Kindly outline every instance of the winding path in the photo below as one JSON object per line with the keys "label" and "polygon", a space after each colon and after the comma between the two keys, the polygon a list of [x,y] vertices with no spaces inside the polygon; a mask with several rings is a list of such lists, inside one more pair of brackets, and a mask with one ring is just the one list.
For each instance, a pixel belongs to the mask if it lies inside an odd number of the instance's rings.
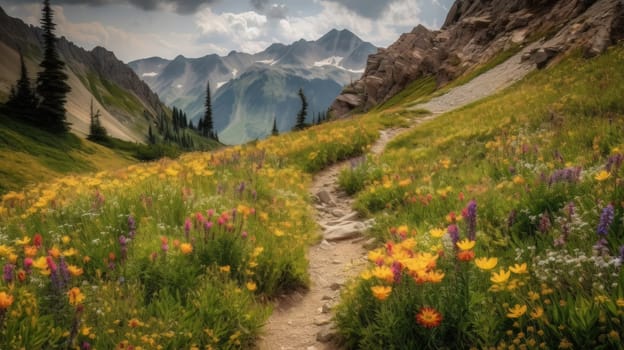
{"label": "winding path", "polygon": [[[335,164],[316,174],[309,192],[316,200],[316,219],[324,231],[322,242],[310,248],[309,255],[310,289],[306,292],[296,292],[279,298],[273,313],[265,327],[265,334],[259,341],[257,350],[335,350],[340,348],[333,342],[334,332],[332,321],[332,307],[337,304],[341,287],[351,278],[358,274],[366,265],[366,246],[369,241],[361,235],[370,226],[371,222],[358,217],[352,208],[353,199],[338,188],[338,175],[342,169],[357,161],[357,158]],[[415,119],[410,129],[443,113],[466,105],[496,92],[521,79],[534,68],[528,63],[521,63],[520,56],[532,47],[529,46],[505,62],[471,81],[425,103],[409,108],[430,110],[432,114],[423,118]],[[381,154],[388,143],[400,133],[409,130],[396,128],[381,131],[379,139],[371,146],[371,154],[376,155]]]}

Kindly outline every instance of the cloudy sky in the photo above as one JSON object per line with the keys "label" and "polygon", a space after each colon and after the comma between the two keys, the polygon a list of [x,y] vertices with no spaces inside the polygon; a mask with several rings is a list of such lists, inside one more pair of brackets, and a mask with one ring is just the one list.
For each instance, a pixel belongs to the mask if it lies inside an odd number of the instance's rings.
{"label": "cloudy sky", "polygon": [[[189,57],[198,57],[214,53],[224,55],[233,50],[254,53],[263,50],[272,43],[279,42],[287,44],[300,39],[315,40],[333,28],[350,30],[363,39],[383,48],[395,41],[401,33],[409,31],[417,24],[422,24],[431,29],[437,29],[442,23],[453,0],[52,0],[58,36],[65,36],[80,46],[90,49],[98,45],[114,51],[118,58],[126,62],[136,59],[157,56],[170,59],[180,54]],[[26,23],[38,25],[42,0],[0,0],[0,5],[9,15],[23,19]]]}

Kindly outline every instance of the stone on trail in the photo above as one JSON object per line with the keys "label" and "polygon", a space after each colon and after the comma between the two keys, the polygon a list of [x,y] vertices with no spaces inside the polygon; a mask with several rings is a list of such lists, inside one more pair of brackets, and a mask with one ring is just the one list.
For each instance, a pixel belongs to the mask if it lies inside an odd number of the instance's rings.
{"label": "stone on trail", "polygon": [[322,190],[318,192],[317,193],[316,195],[320,202],[324,204],[329,206],[333,206],[334,204],[330,194],[326,190]]}
{"label": "stone on trail", "polygon": [[325,325],[317,334],[317,338],[316,336],[317,341],[324,343],[326,343],[332,340],[336,335],[335,331],[333,330],[331,325]]}
{"label": "stone on trail", "polygon": [[349,223],[344,223],[338,226],[332,227],[327,230],[324,235],[324,239],[330,242],[334,241],[338,241],[352,239],[360,236],[366,228],[366,224],[359,222],[347,222]]}

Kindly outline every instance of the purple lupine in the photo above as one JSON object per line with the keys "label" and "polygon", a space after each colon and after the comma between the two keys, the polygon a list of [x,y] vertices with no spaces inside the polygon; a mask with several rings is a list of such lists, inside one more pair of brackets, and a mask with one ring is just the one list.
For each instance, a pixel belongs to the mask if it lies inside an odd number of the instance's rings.
{"label": "purple lupine", "polygon": [[617,153],[612,155],[607,159],[607,163],[605,167],[606,171],[610,172],[614,172],[618,170],[622,165],[624,162],[624,154]]}
{"label": "purple lupine", "polygon": [[621,245],[619,248],[619,257],[620,261],[624,263],[624,245]]}
{"label": "purple lupine", "polygon": [[185,237],[187,241],[189,240],[189,236],[192,225],[191,219],[187,218],[186,217],[184,225],[184,229]]}
{"label": "purple lupine", "polygon": [[471,200],[468,204],[465,210],[462,214],[467,223],[468,229],[468,238],[473,241],[476,239],[476,234],[477,212],[477,204],[475,200]]}
{"label": "purple lupine", "polygon": [[596,243],[593,247],[593,249],[596,253],[598,255],[605,255],[609,253],[608,241],[603,237],[596,242]]}
{"label": "purple lupine", "polygon": [[452,241],[453,245],[454,248],[457,249],[456,243],[459,241],[459,229],[457,225],[456,224],[452,224],[448,226],[447,231]]}
{"label": "purple lupine", "polygon": [[136,232],[136,222],[133,216],[129,214],[128,219],[128,235],[131,239],[132,238],[135,236]]}
{"label": "purple lupine", "polygon": [[548,232],[552,226],[549,214],[545,212],[541,214],[539,224],[539,231],[544,234]]}
{"label": "purple lupine", "polygon": [[123,235],[122,234],[119,238],[119,241],[121,253],[121,261],[125,261],[127,257],[127,253],[128,249],[127,245],[129,241],[130,240]]}
{"label": "purple lupine", "polygon": [[71,274],[69,271],[68,266],[63,256],[60,257],[59,266],[59,270],[58,268],[59,275],[62,280],[63,284],[63,286],[67,286],[69,283],[71,279]]}
{"label": "purple lupine", "polygon": [[548,185],[551,186],[554,184],[562,182],[575,183],[579,181],[581,176],[581,171],[582,171],[581,167],[566,167],[568,168],[558,169],[553,172],[548,179]]}
{"label": "purple lupine", "polygon": [[8,263],[4,265],[3,272],[3,278],[6,283],[10,283],[13,281],[14,277],[14,275],[15,265],[11,264],[12,263]]}
{"label": "purple lupine", "polygon": [[82,345],[81,346],[81,350],[91,350],[91,348],[92,348],[90,343],[86,341],[83,341]]}
{"label": "purple lupine", "polygon": [[604,207],[601,214],[599,223],[597,229],[597,234],[601,236],[607,236],[609,228],[613,221],[614,217],[614,208],[612,204],[610,204]]}
{"label": "purple lupine", "polygon": [[508,216],[507,221],[507,225],[508,229],[512,227],[515,224],[516,220],[517,214],[516,210],[511,210]]}

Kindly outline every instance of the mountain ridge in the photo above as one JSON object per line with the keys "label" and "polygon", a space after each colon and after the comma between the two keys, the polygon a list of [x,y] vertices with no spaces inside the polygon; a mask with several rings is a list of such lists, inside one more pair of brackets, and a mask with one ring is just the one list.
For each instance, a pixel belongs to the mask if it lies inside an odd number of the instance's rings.
{"label": "mountain ridge", "polygon": [[[311,101],[308,119],[310,123],[316,113],[325,112],[342,87],[358,77],[363,71],[365,60],[369,53],[377,52],[377,47],[361,39],[347,29],[333,29],[317,40],[298,40],[288,45],[280,43],[271,44],[263,51],[254,54],[232,51],[225,56],[210,54],[191,59],[180,55],[171,60],[153,57],[130,62],[129,66],[168,104],[185,110],[195,125],[203,115],[206,85],[209,80],[213,98],[214,122],[219,134],[225,131],[220,140],[234,145],[269,135],[275,118],[280,131],[288,131],[294,124],[287,119],[295,116],[300,103],[295,91],[307,85],[306,97]],[[254,96],[260,99],[256,106],[280,105],[284,107],[281,111],[271,107],[261,108],[267,114],[259,114],[257,109],[251,110],[237,106],[230,108],[220,104],[246,104],[244,95]],[[262,90],[274,90],[278,86],[287,91],[273,92],[283,100],[271,101],[271,95],[264,94]],[[325,79],[333,83],[320,84],[329,89],[331,96],[324,91],[317,91],[311,87],[320,86],[315,79]],[[254,130],[247,132],[240,128],[239,121]],[[259,78],[243,74],[250,70],[259,73]],[[235,129],[242,133],[241,137],[236,136]],[[258,130],[253,124],[264,125]],[[244,75],[245,81],[236,80]],[[231,89],[224,93],[220,89]]]}

